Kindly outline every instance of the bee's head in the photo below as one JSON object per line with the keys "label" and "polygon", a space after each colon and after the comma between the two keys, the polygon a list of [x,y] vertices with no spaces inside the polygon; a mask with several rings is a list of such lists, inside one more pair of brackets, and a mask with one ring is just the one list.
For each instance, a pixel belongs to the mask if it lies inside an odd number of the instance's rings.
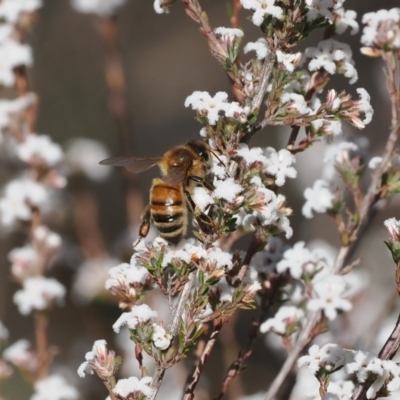
{"label": "bee's head", "polygon": [[209,151],[207,146],[203,141],[196,139],[195,139],[188,142],[187,141],[187,146],[188,146],[196,152],[200,158],[200,159],[206,163],[209,161]]}

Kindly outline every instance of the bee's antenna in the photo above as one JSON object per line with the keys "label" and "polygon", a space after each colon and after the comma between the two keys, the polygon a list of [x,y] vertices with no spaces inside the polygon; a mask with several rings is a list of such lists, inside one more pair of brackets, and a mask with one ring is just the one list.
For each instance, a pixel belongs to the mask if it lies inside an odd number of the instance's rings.
{"label": "bee's antenna", "polygon": [[213,150],[210,149],[209,151],[216,157],[214,158],[217,158],[221,164],[225,167],[225,164],[224,163]]}

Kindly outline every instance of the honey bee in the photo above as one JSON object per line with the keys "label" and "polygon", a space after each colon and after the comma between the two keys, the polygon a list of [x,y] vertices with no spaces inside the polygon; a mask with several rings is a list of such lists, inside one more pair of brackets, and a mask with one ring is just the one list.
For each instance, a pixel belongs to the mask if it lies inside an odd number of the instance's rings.
{"label": "honey bee", "polygon": [[140,157],[122,156],[109,158],[101,161],[100,165],[122,166],[132,173],[137,173],[145,171],[156,165],[160,168],[161,178],[154,178],[150,191],[150,202],[142,214],[141,219],[142,223],[139,229],[139,238],[145,238],[149,232],[151,219],[159,232],[161,237],[173,244],[177,244],[186,233],[188,221],[188,210],[192,212],[201,230],[207,234],[212,233],[214,225],[210,217],[202,212],[195,204],[191,196],[194,187],[200,184],[207,186],[204,180],[210,159],[209,150],[206,144],[200,140],[191,140],[185,144],[174,147],[160,157]]}

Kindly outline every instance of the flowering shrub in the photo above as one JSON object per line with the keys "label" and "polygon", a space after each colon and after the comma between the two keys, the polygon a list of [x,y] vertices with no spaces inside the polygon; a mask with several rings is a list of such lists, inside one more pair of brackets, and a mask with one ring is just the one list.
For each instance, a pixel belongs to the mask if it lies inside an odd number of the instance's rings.
{"label": "flowering shrub", "polygon": [[[359,86],[351,93],[341,87],[332,88],[332,75],[344,75],[343,86],[356,84],[358,75],[350,45],[337,40],[348,28],[353,36],[359,32],[356,11],[344,9],[344,0],[233,0],[232,27],[212,27],[210,19],[198,0],[183,0],[186,13],[199,26],[213,56],[226,73],[232,85],[232,94],[197,90],[187,96],[182,105],[190,109],[199,124],[199,136],[207,147],[206,173],[186,195],[181,213],[193,213],[194,238],[184,237],[176,246],[154,233],[136,236],[128,263],[111,259],[92,215],[95,204],[81,182],[82,176],[97,181],[107,178],[106,168],[95,165],[108,154],[99,143],[89,140],[70,142],[66,153],[49,136],[36,133],[37,96],[29,91],[27,68],[34,62],[27,38],[42,1],[4,0],[0,1],[0,84],[14,90],[13,98],[0,100],[0,140],[12,150],[8,156],[19,162],[22,172],[3,187],[0,203],[0,221],[4,229],[26,231],[26,244],[9,252],[12,279],[20,285],[12,298],[22,316],[34,315],[36,346],[22,338],[4,349],[0,363],[0,381],[9,379],[14,365],[33,386],[32,400],[47,399],[73,400],[79,398],[78,392],[61,373],[53,373],[52,362],[55,354],[47,340],[49,311],[64,304],[67,289],[51,275],[52,261],[63,246],[63,239],[46,225],[49,198],[69,184],[72,201],[80,207],[75,226],[87,259],[75,282],[75,292],[86,301],[95,295],[116,301],[122,311],[111,327],[118,336],[128,331],[139,370],[124,378],[118,374],[125,361],[108,347],[105,339],[98,339],[77,370],[80,377],[95,373],[104,383],[110,400],[156,399],[167,371],[195,353],[196,363],[183,388],[183,400],[193,399],[207,360],[214,349],[221,331],[242,310],[259,309],[259,318],[249,327],[248,342],[228,368],[217,399],[221,399],[243,368],[257,336],[276,336],[287,354],[284,363],[260,398],[274,399],[291,371],[299,369],[296,387],[301,387],[305,370],[313,380],[303,398],[375,398],[393,396],[400,388],[400,367],[393,358],[399,347],[399,320],[378,354],[333,344],[335,323],[354,307],[354,301],[367,284],[351,257],[381,202],[400,191],[400,174],[396,146],[400,130],[400,92],[398,78],[400,54],[400,8],[364,14],[361,42],[363,55],[383,58],[392,109],[391,126],[382,155],[368,159],[356,143],[345,139],[344,124],[361,130],[372,121],[373,113],[368,92]],[[288,240],[293,236],[291,199],[283,190],[289,180],[297,178],[296,154],[308,152],[318,142],[332,143],[326,152],[320,178],[304,191],[303,217],[310,219],[323,212],[329,216],[337,230],[340,247],[336,255],[300,240],[290,246]],[[96,15],[100,33],[109,51],[105,74],[110,94],[110,109],[119,127],[124,126],[123,87],[124,77],[115,44],[116,14],[127,2],[123,0],[71,0],[74,10]],[[386,243],[396,265],[392,287],[400,294],[400,222],[392,217],[384,222],[390,234]],[[281,126],[291,132],[283,148],[252,146],[255,133],[265,134],[270,126]],[[238,27],[242,13],[258,28],[260,39],[245,43],[247,33]],[[175,0],[154,0],[154,10],[159,14],[168,13]],[[324,39],[300,52],[300,45],[313,32]],[[8,340],[9,330],[0,322],[0,342]],[[127,185],[127,198],[137,199],[137,188]],[[168,312],[158,307],[154,297],[161,296]],[[202,227],[201,218],[211,221],[209,230]]]}

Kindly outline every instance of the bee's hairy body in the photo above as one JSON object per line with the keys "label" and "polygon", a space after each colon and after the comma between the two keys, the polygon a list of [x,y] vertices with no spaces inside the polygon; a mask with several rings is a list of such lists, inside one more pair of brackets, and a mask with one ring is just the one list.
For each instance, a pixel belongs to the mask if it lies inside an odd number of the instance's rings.
{"label": "bee's hairy body", "polygon": [[204,184],[204,179],[207,173],[209,158],[209,147],[200,140],[192,140],[183,145],[173,147],[161,157],[114,157],[101,161],[102,165],[124,166],[131,172],[138,173],[146,170],[155,165],[159,166],[162,177],[154,179],[150,191],[150,203],[142,215],[142,223],[139,230],[139,235],[142,239],[147,236],[150,228],[150,221],[153,221],[162,238],[173,244],[177,244],[186,232],[188,221],[188,209],[193,213],[202,231],[209,234],[212,230],[213,224],[210,217],[203,214],[196,206],[191,198],[191,194],[195,186],[199,184]]}
{"label": "bee's hairy body", "polygon": [[186,232],[187,222],[187,211],[185,195],[184,193],[182,184],[174,185],[167,184],[157,177],[153,182],[150,192],[150,211],[151,217],[155,225],[159,232],[161,237],[172,243],[177,244]]}

